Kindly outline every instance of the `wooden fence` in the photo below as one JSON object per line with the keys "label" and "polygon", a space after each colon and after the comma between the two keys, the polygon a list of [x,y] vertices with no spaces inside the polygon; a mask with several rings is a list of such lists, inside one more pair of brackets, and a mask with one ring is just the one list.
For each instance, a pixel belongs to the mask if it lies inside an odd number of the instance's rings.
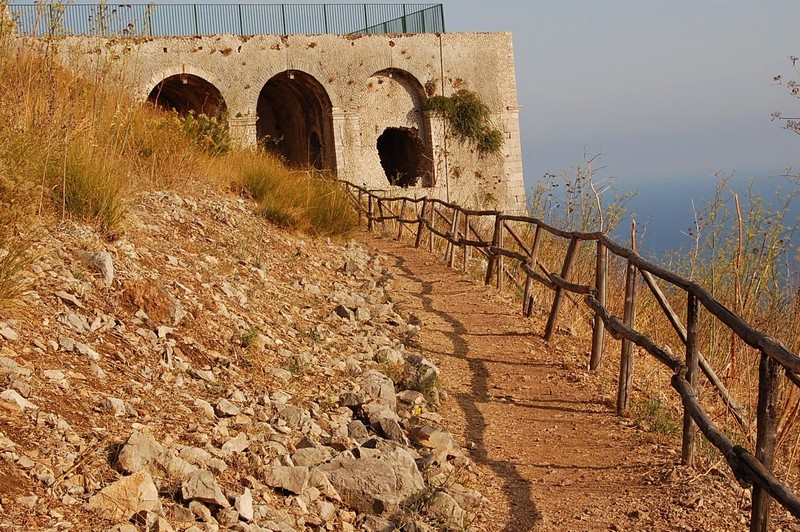
{"label": "wooden fence", "polygon": [[[772,337],[756,329],[715,299],[699,285],[644,259],[633,250],[620,246],[603,233],[584,233],[560,230],[532,217],[505,214],[488,210],[471,210],[436,199],[386,196],[385,191],[373,191],[345,181],[341,182],[357,207],[361,223],[365,218],[369,232],[378,226],[400,239],[406,232],[415,238],[415,246],[420,247],[426,233],[429,252],[434,252],[436,238],[444,243],[444,259],[452,268],[457,266],[457,249],[461,250],[460,268],[466,270],[476,254],[481,255],[486,265],[485,284],[495,283],[500,290],[507,279],[517,284],[523,295],[522,312],[529,317],[533,306],[532,288],[535,281],[554,292],[543,338],[550,341],[556,331],[559,312],[565,298],[580,299],[594,313],[590,368],[595,371],[601,363],[605,332],[621,342],[621,359],[616,411],[621,414],[627,411],[631,387],[633,345],[638,346],[672,371],[671,385],[680,396],[683,408],[682,461],[690,465],[694,462],[696,429],[723,455],[740,485],[753,488],[750,531],[768,531],[771,499],[775,500],[795,517],[800,519],[800,498],[774,476],[772,471],[779,415],[778,398],[780,379],[784,376],[793,386],[800,386],[800,358]],[[699,372],[703,372],[737,422],[746,428],[746,422],[740,407],[699,351],[699,320],[701,307],[742,340],[760,353],[755,454],[736,444],[715,425],[700,403],[697,391]],[[638,276],[644,281],[685,347],[685,357],[680,359],[635,328]],[[626,262],[623,317],[614,316],[607,306],[609,253]],[[565,245],[560,273],[551,272],[539,257],[542,242],[555,238]],[[594,259],[593,282],[582,284],[572,281],[572,274],[582,250]],[[682,323],[661,288],[659,281],[686,293],[686,325]],[[480,233],[483,227],[494,227],[491,237]],[[506,260],[514,261],[516,277],[506,264]]]}

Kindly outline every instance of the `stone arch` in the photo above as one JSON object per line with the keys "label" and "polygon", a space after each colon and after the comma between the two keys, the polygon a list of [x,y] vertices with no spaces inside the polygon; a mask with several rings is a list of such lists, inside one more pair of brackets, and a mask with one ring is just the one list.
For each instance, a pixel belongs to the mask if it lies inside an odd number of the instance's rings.
{"label": "stone arch", "polygon": [[191,74],[180,74],[167,77],[154,86],[146,99],[154,105],[169,110],[173,110],[182,116],[190,114],[199,115],[203,114],[210,117],[223,117],[227,111],[227,106],[221,92],[213,84],[198,76]]}
{"label": "stone arch", "polygon": [[[154,99],[158,98],[159,102],[175,101],[179,105],[158,105],[167,108],[174,108],[180,113],[182,107],[198,112],[198,108],[210,116],[219,116],[228,110],[227,102],[220,89],[223,85],[215,75],[203,69],[190,64],[182,64],[167,68],[154,74],[142,87],[141,96],[143,100],[155,103]],[[164,88],[168,89],[172,86],[176,89],[171,98],[165,93]]]}
{"label": "stone arch", "polygon": [[424,88],[417,78],[408,72],[397,68],[387,68],[379,71],[369,77],[362,92],[359,110],[363,168],[366,175],[384,173],[389,184],[404,187],[413,186],[432,187],[435,181],[434,177],[433,150],[429,120],[424,110],[425,94]]}
{"label": "stone arch", "polygon": [[336,161],[332,105],[327,92],[321,83],[308,73],[297,70],[287,70],[274,75],[264,85],[259,94],[256,106],[257,116],[256,128],[258,142],[268,150],[282,157],[288,164],[299,167],[332,170],[336,170]]}

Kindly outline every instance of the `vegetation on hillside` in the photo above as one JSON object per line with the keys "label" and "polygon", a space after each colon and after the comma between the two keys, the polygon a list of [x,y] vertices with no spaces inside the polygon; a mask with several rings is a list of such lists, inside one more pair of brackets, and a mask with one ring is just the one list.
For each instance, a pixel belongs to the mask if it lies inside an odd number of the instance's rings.
{"label": "vegetation on hillside", "polygon": [[39,40],[36,48],[16,38],[6,29],[0,29],[0,308],[22,290],[20,272],[30,258],[24,251],[35,239],[36,231],[67,219],[94,224],[112,239],[125,230],[126,213],[141,191],[196,188],[198,184],[247,195],[260,202],[259,212],[283,226],[315,235],[346,235],[355,225],[355,215],[342,190],[324,175],[290,167],[261,150],[232,150],[224,120],[191,114],[183,117],[136,101],[120,87],[125,85],[111,65],[97,64],[92,72],[75,73],[60,66],[50,41]]}

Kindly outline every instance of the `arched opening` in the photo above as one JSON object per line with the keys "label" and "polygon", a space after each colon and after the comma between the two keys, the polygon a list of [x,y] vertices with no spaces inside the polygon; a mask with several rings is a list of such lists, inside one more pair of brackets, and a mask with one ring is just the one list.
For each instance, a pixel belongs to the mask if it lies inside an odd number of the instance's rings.
{"label": "arched opening", "polygon": [[321,159],[322,153],[322,144],[318,135],[315,130],[310,134],[309,147],[309,158],[313,167],[319,170],[323,168]]}
{"label": "arched opening", "polygon": [[425,174],[423,152],[424,147],[419,138],[416,129],[391,127],[386,129],[377,139],[377,148],[381,165],[390,184],[394,186],[406,187],[415,186],[422,177],[423,182],[427,181]]}
{"label": "arched opening", "polygon": [[224,115],[227,109],[221,93],[213,84],[198,76],[190,74],[178,74],[166,78],[153,88],[148,97],[148,101],[154,105],[167,110],[173,110],[183,117],[191,113],[196,115],[205,114],[206,116],[219,118]]}
{"label": "arched opening", "polygon": [[362,148],[361,163],[364,172],[373,175],[382,169],[389,183],[396,186],[409,187],[433,187],[435,182],[434,155],[429,118],[424,111],[425,91],[419,81],[410,73],[400,69],[391,68],[377,72],[367,79],[361,94],[359,107],[361,143]]}
{"label": "arched opening", "polygon": [[287,163],[298,167],[334,170],[336,166],[334,147],[332,106],[326,91],[316,79],[306,73],[298,71],[286,71],[273,77],[265,84],[260,93],[257,104],[257,113],[258,117],[256,125],[258,142],[268,150],[283,158]]}

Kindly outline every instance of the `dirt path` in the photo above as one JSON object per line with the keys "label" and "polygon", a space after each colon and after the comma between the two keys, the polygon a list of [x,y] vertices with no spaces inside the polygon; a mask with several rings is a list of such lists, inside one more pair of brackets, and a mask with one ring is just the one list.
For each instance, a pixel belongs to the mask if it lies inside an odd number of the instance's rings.
{"label": "dirt path", "polygon": [[627,420],[616,417],[611,407],[603,402],[598,377],[585,370],[586,361],[584,341],[563,335],[550,345],[541,338],[542,319],[521,319],[519,310],[490,289],[463,277],[424,251],[415,249],[408,243],[361,234],[358,238],[368,247],[385,255],[395,271],[394,292],[398,306],[422,318],[421,351],[442,368],[444,388],[449,395],[440,409],[453,433],[483,471],[481,490],[491,503],[476,525],[478,529],[499,531],[550,530],[746,530],[742,500],[727,480],[714,469],[700,473],[680,466],[678,444],[660,445]]}

